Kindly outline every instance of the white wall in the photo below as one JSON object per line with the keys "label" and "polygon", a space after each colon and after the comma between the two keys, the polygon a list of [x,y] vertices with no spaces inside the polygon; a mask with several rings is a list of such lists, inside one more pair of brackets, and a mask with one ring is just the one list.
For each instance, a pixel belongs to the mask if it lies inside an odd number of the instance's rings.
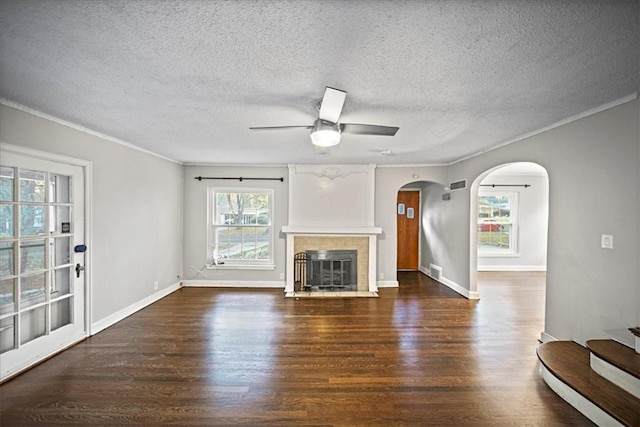
{"label": "white wall", "polygon": [[[469,184],[486,171],[501,164],[522,161],[538,163],[547,170],[549,177],[549,225],[545,333],[559,339],[568,339],[583,343],[588,339],[614,337],[632,346],[632,339],[626,328],[640,324],[640,271],[638,267],[640,256],[640,194],[638,190],[640,179],[640,156],[639,103],[636,99],[456,164],[449,167],[449,180],[466,179]],[[454,192],[439,227],[450,231],[450,250],[462,255],[448,260],[439,252],[433,256],[442,258],[443,268],[462,287],[475,291],[475,261],[472,257],[470,203],[477,196],[468,189]],[[614,250],[600,249],[600,234],[613,234]]]}
{"label": "white wall", "polygon": [[482,184],[513,185],[528,184],[532,187],[525,188],[516,186],[510,187],[482,187],[483,192],[508,192],[517,194],[518,202],[518,231],[517,256],[498,256],[494,255],[478,256],[478,271],[546,271],[548,208],[548,176],[518,175],[503,175],[491,173],[482,182]]}
{"label": "white wall", "polygon": [[456,265],[456,259],[464,256],[464,252],[460,250],[458,246],[450,243],[468,230],[465,226],[461,231],[459,227],[450,227],[444,226],[450,222],[450,218],[457,215],[455,204],[451,202],[459,193],[455,191],[450,193],[452,200],[446,201],[441,199],[445,191],[442,185],[434,184],[429,184],[422,189],[421,197],[422,201],[421,224],[421,251],[420,268],[424,271],[430,269],[431,264],[443,268],[442,276],[450,281],[453,271],[445,267]]}
{"label": "white wall", "polygon": [[345,227],[357,227],[374,226],[374,201],[375,167],[371,165],[289,165],[289,225],[294,226]]}
{"label": "white wall", "polygon": [[90,248],[92,264],[92,320],[94,324],[155,294],[153,285],[157,280],[160,291],[177,283],[182,272],[182,165],[160,158],[4,105],[0,105],[0,142],[91,161],[93,173],[92,198],[92,244]]}
{"label": "white wall", "polygon": [[[285,236],[280,233],[281,228],[288,223],[287,213],[288,203],[288,167],[214,166],[184,166],[184,237],[185,241],[184,258],[184,277],[185,281],[200,281],[215,285],[284,287],[285,283],[283,275],[285,271]],[[274,256],[275,270],[250,270],[221,266],[215,269],[204,269],[207,259],[207,191],[209,187],[246,188],[274,189],[274,209],[273,216],[274,238]],[[284,178],[284,182],[277,181],[227,180],[195,180],[196,176],[215,177],[259,177]]]}

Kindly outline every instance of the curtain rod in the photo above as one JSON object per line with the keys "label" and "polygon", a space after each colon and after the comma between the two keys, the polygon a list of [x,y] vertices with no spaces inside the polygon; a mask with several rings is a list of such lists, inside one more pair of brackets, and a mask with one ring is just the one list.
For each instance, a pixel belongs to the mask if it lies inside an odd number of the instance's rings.
{"label": "curtain rod", "polygon": [[207,177],[198,176],[193,178],[199,180],[197,181],[208,180],[238,180],[241,182],[244,180],[276,180],[281,182],[285,181],[283,177],[277,178],[264,178],[256,177],[252,178],[244,177]]}
{"label": "curtain rod", "polygon": [[527,188],[532,186],[529,184],[482,184],[479,186],[486,187],[494,187],[492,188],[499,187],[522,187]]}

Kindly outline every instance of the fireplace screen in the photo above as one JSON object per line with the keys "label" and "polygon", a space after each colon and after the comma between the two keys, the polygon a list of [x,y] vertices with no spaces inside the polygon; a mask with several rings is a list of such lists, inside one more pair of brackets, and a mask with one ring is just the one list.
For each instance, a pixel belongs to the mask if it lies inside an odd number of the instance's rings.
{"label": "fireplace screen", "polygon": [[357,250],[327,250],[325,251],[306,251],[306,281],[304,289],[312,291],[317,291],[321,290],[330,291],[353,291],[357,290]]}

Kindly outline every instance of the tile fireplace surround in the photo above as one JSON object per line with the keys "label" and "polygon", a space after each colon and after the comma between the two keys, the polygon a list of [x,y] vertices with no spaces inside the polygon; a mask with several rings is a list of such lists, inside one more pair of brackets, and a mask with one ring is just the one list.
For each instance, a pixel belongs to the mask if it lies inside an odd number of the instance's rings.
{"label": "tile fireplace surround", "polygon": [[357,250],[357,291],[377,292],[377,286],[375,274],[377,247],[377,235],[381,233],[381,229],[377,227],[335,228],[302,227],[283,227],[283,232],[287,237],[287,247],[286,266],[287,270],[285,292],[294,292],[294,254],[310,250],[331,250],[352,249]]}

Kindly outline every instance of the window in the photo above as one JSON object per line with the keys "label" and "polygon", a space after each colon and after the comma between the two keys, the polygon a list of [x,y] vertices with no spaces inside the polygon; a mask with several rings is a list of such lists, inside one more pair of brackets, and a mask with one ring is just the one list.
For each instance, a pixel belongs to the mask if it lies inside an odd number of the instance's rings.
{"label": "window", "polygon": [[244,189],[240,190],[220,188],[210,188],[209,199],[209,208],[210,228],[208,238],[208,257],[210,265],[238,266],[273,267],[273,233],[272,220],[273,190],[257,189]]}
{"label": "window", "polygon": [[513,255],[517,253],[517,193],[480,193],[478,199],[477,238],[479,255]]}

